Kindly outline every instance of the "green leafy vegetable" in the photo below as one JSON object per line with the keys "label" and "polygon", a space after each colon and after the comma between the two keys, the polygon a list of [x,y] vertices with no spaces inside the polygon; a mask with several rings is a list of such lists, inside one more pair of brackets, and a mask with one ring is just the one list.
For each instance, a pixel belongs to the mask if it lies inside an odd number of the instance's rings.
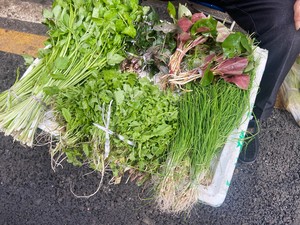
{"label": "green leafy vegetable", "polygon": [[111,52],[110,51],[107,55],[107,61],[108,65],[115,66],[113,65],[119,64],[125,59],[124,57],[118,54]]}
{"label": "green leafy vegetable", "polygon": [[34,59],[32,56],[28,55],[23,55],[23,59],[25,60],[25,65],[29,66],[30,65],[33,63]]}
{"label": "green leafy vegetable", "polygon": [[[136,32],[135,25],[142,18],[143,12],[142,7],[138,5],[138,1],[130,0],[117,0],[111,1],[101,0],[97,1],[91,0],[84,1],[80,0],[55,0],[51,11],[44,11],[45,23],[48,27],[49,39],[46,44],[49,46],[39,52],[40,61],[25,77],[17,82],[8,90],[0,94],[0,128],[4,131],[6,135],[13,135],[18,140],[27,145],[32,146],[38,125],[45,115],[45,110],[39,109],[50,106],[53,100],[52,96],[63,89],[69,87],[84,83],[86,79],[101,69],[107,66],[113,66],[120,63],[124,58],[125,53],[123,44],[126,43],[126,39],[130,39],[134,37]],[[117,28],[120,24],[120,20],[127,26],[123,29]],[[15,94],[14,97],[9,94],[12,89]],[[26,104],[32,106],[27,108]]]}
{"label": "green leafy vegetable", "polygon": [[243,34],[240,32],[236,32],[232,34],[231,34],[223,41],[222,45],[223,51],[225,56],[231,58],[237,55],[241,55],[241,54],[246,52],[250,53],[252,52],[251,43],[247,37]]}
{"label": "green leafy vegetable", "polygon": [[221,151],[229,135],[235,128],[239,126],[242,117],[249,107],[249,91],[244,91],[233,86],[223,80],[220,80],[212,85],[202,86],[203,85],[188,84],[188,87],[192,92],[185,93],[180,100],[179,105],[178,133],[171,144],[168,154],[167,163],[163,165],[163,171],[161,177],[161,181],[158,186],[157,202],[159,206],[163,211],[175,213],[185,211],[189,211],[193,205],[197,203],[199,185],[206,183],[209,178],[212,159]]}
{"label": "green leafy vegetable", "polygon": [[[63,122],[67,122],[65,135],[62,138],[55,151],[60,151],[67,152],[68,161],[78,165],[78,159],[81,163],[88,162],[92,168],[103,168],[93,164],[98,161],[99,155],[94,153],[104,154],[105,136],[105,132],[96,128],[93,124],[96,123],[104,127],[106,127],[104,117],[108,112],[108,105],[112,102],[110,118],[109,130],[113,131],[116,135],[110,135],[111,150],[107,160],[111,168],[115,170],[114,174],[120,176],[124,173],[124,169],[129,167],[147,174],[157,173],[160,166],[165,158],[166,150],[176,131],[177,125],[177,97],[169,92],[162,92],[146,78],[139,80],[136,74],[128,73],[121,73],[115,70],[106,70],[96,73],[93,78],[88,79],[84,86],[70,88],[58,94],[56,100],[56,108],[63,116]],[[129,145],[126,140],[134,141],[134,146]],[[125,141],[120,140],[117,135],[123,135]],[[125,162],[119,162],[122,157]],[[85,143],[90,143],[89,148]],[[71,153],[74,148],[74,155]]]}
{"label": "green leafy vegetable", "polygon": [[174,5],[169,1],[168,4],[167,9],[170,16],[173,20],[175,23],[176,19],[176,9]]}
{"label": "green leafy vegetable", "polygon": [[54,62],[55,69],[56,68],[62,70],[66,69],[68,67],[69,61],[68,57],[58,57]]}
{"label": "green leafy vegetable", "polygon": [[201,80],[200,83],[203,86],[211,85],[214,78],[214,76],[212,72],[210,71],[210,67],[209,67],[205,70],[204,75]]}

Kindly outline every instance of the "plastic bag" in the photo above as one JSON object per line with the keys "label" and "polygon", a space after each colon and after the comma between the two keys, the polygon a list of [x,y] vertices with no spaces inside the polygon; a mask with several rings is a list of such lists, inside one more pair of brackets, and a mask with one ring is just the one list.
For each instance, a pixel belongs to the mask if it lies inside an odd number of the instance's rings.
{"label": "plastic bag", "polygon": [[299,126],[300,126],[300,56],[299,56],[289,72],[284,81],[279,91],[278,96],[280,103],[285,109],[291,113]]}

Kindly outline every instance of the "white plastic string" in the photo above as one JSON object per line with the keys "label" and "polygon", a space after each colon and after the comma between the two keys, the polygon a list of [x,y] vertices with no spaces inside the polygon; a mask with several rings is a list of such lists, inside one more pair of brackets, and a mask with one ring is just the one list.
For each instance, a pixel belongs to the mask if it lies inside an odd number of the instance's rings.
{"label": "white plastic string", "polygon": [[99,125],[101,124],[93,123],[94,127],[95,126],[106,133],[105,138],[105,148],[104,159],[105,159],[109,156],[110,150],[110,135],[114,135],[118,137],[121,141],[123,141],[129,145],[134,146],[135,146],[135,143],[132,141],[128,140],[127,141],[125,137],[119,134],[117,134],[109,129],[110,120],[111,114],[111,107],[113,100],[111,100],[107,111],[107,115],[105,119],[105,108],[103,104],[102,111],[102,118],[104,125],[104,126]]}
{"label": "white plastic string", "polygon": [[113,100],[111,100],[109,105],[108,108],[107,116],[106,117],[106,121],[105,118],[104,111],[104,107],[103,105],[102,112],[102,119],[105,126],[105,134],[106,132],[105,139],[106,139],[105,142],[105,149],[104,158],[105,160],[108,156],[110,152],[110,138],[109,134],[110,136],[109,128],[111,113],[111,107]]}

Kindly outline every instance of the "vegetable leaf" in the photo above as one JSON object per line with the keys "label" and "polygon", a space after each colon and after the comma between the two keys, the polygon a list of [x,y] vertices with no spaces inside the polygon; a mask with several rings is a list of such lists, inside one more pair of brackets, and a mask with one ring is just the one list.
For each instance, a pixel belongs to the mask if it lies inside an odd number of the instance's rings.
{"label": "vegetable leaf", "polygon": [[134,26],[129,26],[125,28],[122,32],[122,33],[127,35],[133,38],[136,36],[136,28],[135,30]]}
{"label": "vegetable leaf", "polygon": [[235,58],[226,59],[219,63],[219,64],[215,70],[214,68],[214,72],[216,72],[219,74],[224,75],[222,74],[231,75],[238,75],[242,74],[245,68],[247,67],[248,63],[248,59],[245,57],[233,57]]}
{"label": "vegetable leaf", "polygon": [[120,90],[116,91],[115,90],[114,94],[117,105],[121,105],[124,101],[124,91]]}
{"label": "vegetable leaf", "polygon": [[72,118],[71,114],[69,110],[65,108],[62,108],[62,112],[63,116],[66,121],[66,122],[70,123]]}
{"label": "vegetable leaf", "polygon": [[51,19],[53,16],[53,15],[52,11],[48,10],[49,9],[44,9],[43,12],[43,17],[47,19]]}
{"label": "vegetable leaf", "polygon": [[202,33],[204,35],[210,35],[214,37],[217,35],[217,29],[216,31],[217,25],[217,21],[211,17],[207,18],[201,19],[194,23],[194,24],[191,28],[191,34],[194,35],[198,33]]}
{"label": "vegetable leaf", "polygon": [[55,79],[56,80],[66,80],[66,78],[62,73],[58,72],[55,73],[51,74],[50,73],[51,78]]}
{"label": "vegetable leaf", "polygon": [[224,41],[222,44],[223,51],[225,56],[231,58],[235,56],[235,55],[239,55],[242,53],[247,52],[251,53],[251,46],[246,36],[240,32],[237,32],[230,34]]}
{"label": "vegetable leaf", "polygon": [[191,11],[184,5],[180,4],[179,3],[178,12],[178,19],[179,19],[183,17],[191,17],[192,15]]}
{"label": "vegetable leaf", "polygon": [[210,70],[210,65],[205,71],[203,76],[200,82],[200,85],[205,86],[206,86],[212,83],[213,79],[214,79],[214,75],[213,74]]}
{"label": "vegetable leaf", "polygon": [[173,20],[175,23],[176,19],[176,9],[174,5],[169,1],[168,4],[167,9],[170,16]]}
{"label": "vegetable leaf", "polygon": [[109,65],[113,66],[122,62],[125,58],[122,56],[116,53],[109,52],[107,55],[107,61],[108,65]]}
{"label": "vegetable leaf", "polygon": [[59,93],[59,88],[56,86],[48,86],[43,88],[43,92],[47,95],[50,95],[51,96],[56,94]]}
{"label": "vegetable leaf", "polygon": [[56,5],[53,9],[52,12],[54,16],[55,19],[58,20],[60,15],[62,11],[62,9],[60,5]]}
{"label": "vegetable leaf", "polygon": [[32,64],[34,60],[34,58],[32,56],[28,55],[22,55],[25,62],[25,65],[28,66]]}
{"label": "vegetable leaf", "polygon": [[68,57],[57,57],[57,58],[54,62],[55,69],[56,68],[62,70],[67,68],[69,63],[69,61]]}
{"label": "vegetable leaf", "polygon": [[244,75],[244,74],[242,75],[227,76],[223,76],[223,79],[228,82],[231,83],[233,83],[240,88],[244,90],[247,90],[249,86],[250,80],[250,76],[248,75]]}

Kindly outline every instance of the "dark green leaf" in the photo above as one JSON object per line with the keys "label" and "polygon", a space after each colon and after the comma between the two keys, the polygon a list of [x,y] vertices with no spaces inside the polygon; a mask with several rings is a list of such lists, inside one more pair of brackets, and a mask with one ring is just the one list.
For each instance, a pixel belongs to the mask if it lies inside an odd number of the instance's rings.
{"label": "dark green leaf", "polygon": [[247,45],[248,40],[246,39],[245,35],[239,32],[235,32],[235,33],[230,34],[224,41],[222,44],[223,51],[225,56],[230,58],[235,56],[239,55],[246,50],[249,52],[251,52],[251,47],[248,42],[248,44]]}
{"label": "dark green leaf", "polygon": [[240,34],[242,35],[241,38],[241,43],[244,48],[245,48],[248,53],[251,53],[252,51],[252,42],[248,39],[246,35]]}
{"label": "dark green leaf", "polygon": [[201,19],[194,23],[194,24],[191,28],[191,34],[194,35],[198,33],[199,33],[199,29],[204,30],[200,32],[203,34],[210,35],[214,37],[216,37],[217,33],[217,22],[214,18],[210,17],[209,18]]}

